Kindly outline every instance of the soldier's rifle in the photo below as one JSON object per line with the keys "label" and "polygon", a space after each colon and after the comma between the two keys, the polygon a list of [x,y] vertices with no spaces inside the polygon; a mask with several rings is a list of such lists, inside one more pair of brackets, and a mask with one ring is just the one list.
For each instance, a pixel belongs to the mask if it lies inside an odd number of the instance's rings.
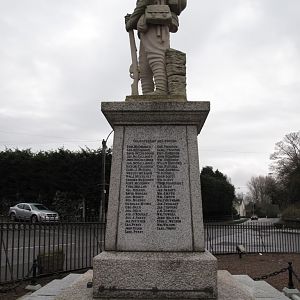
{"label": "soldier's rifle", "polygon": [[132,95],[139,95],[138,86],[139,81],[140,77],[139,67],[138,62],[137,53],[137,49],[135,39],[134,31],[130,29],[129,34],[130,45],[131,51],[131,55],[132,63],[129,70],[130,73],[130,77],[133,79],[133,83],[131,85],[131,91]]}

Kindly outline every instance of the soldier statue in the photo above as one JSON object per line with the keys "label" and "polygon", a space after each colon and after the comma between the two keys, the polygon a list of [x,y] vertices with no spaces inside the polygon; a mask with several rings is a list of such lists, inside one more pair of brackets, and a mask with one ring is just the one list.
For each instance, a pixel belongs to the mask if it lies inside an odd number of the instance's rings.
{"label": "soldier statue", "polygon": [[166,50],[170,48],[170,32],[174,33],[177,32],[179,24],[178,17],[185,8],[188,0],[137,0],[136,7],[133,13],[125,17],[126,29],[129,32],[134,30],[138,30],[138,35],[140,39],[139,60],[139,65],[138,70],[141,81],[143,95],[168,95],[168,84],[166,70],[165,56]]}

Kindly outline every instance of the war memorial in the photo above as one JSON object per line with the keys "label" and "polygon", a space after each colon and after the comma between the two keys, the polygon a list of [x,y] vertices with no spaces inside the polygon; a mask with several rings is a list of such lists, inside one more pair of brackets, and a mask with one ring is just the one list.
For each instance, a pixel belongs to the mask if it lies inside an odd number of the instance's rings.
{"label": "war memorial", "polygon": [[[130,73],[132,80],[131,93],[121,102],[102,102],[101,110],[114,131],[113,151],[105,245],[105,250],[94,258],[93,269],[82,276],[80,280],[54,299],[60,300],[67,299],[181,299],[217,300],[286,299],[272,288],[264,286],[265,282],[256,283],[248,276],[233,276],[226,271],[218,271],[216,258],[205,249],[197,137],[204,128],[205,122],[210,111],[210,102],[200,101],[188,101],[186,89],[186,54],[170,47],[170,34],[178,31],[180,14],[185,12],[187,0],[138,0],[133,13],[125,16],[125,26],[129,36],[132,62]],[[264,297],[253,296],[259,290]]]}
{"label": "war memorial", "polygon": [[[94,259],[94,297],[102,299],[112,298],[137,299],[217,299],[217,261],[211,254],[205,251],[204,244],[197,138],[209,112],[209,102],[188,102],[186,98],[186,77],[185,54],[170,48],[170,31],[176,32],[179,24],[178,16],[186,6],[186,1],[174,1],[174,6],[164,4],[164,1],[156,1],[156,4],[147,5],[149,1],[138,1],[134,12],[126,17],[126,28],[130,35],[133,63],[130,69],[133,78],[132,95],[126,98],[125,102],[102,102],[102,111],[114,130],[114,154],[111,173],[110,194],[105,245],[106,250]],[[139,65],[135,56],[135,43],[132,38],[135,28],[139,33],[140,38],[139,57]],[[141,79],[142,95],[139,96],[137,82]]]}

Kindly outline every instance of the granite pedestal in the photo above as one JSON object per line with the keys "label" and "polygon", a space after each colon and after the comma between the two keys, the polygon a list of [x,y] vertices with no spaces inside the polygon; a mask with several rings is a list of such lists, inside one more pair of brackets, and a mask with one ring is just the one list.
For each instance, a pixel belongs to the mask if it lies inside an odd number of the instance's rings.
{"label": "granite pedestal", "polygon": [[114,130],[113,159],[112,163],[109,198],[105,247],[106,251],[94,258],[94,297],[104,299],[217,299],[217,260],[204,249],[204,239],[197,136],[200,132],[209,112],[209,102],[188,102],[181,98],[175,99],[142,96],[137,98],[131,97],[124,102],[102,102],[102,111]]}

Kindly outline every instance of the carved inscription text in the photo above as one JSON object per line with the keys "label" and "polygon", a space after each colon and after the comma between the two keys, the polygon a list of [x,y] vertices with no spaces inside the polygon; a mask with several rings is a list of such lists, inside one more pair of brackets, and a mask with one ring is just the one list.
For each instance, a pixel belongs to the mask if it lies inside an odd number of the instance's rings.
{"label": "carved inscription text", "polygon": [[[178,225],[182,221],[178,214],[178,205],[181,203],[177,192],[183,184],[179,175],[181,164],[181,151],[176,140],[160,139],[162,140],[134,140],[132,145],[127,145],[126,152],[127,159],[126,162],[126,185],[125,208],[125,234],[143,234],[149,213],[149,208],[154,209],[156,216],[156,230],[163,231],[176,230]],[[154,193],[149,194],[149,185],[154,184]]]}

